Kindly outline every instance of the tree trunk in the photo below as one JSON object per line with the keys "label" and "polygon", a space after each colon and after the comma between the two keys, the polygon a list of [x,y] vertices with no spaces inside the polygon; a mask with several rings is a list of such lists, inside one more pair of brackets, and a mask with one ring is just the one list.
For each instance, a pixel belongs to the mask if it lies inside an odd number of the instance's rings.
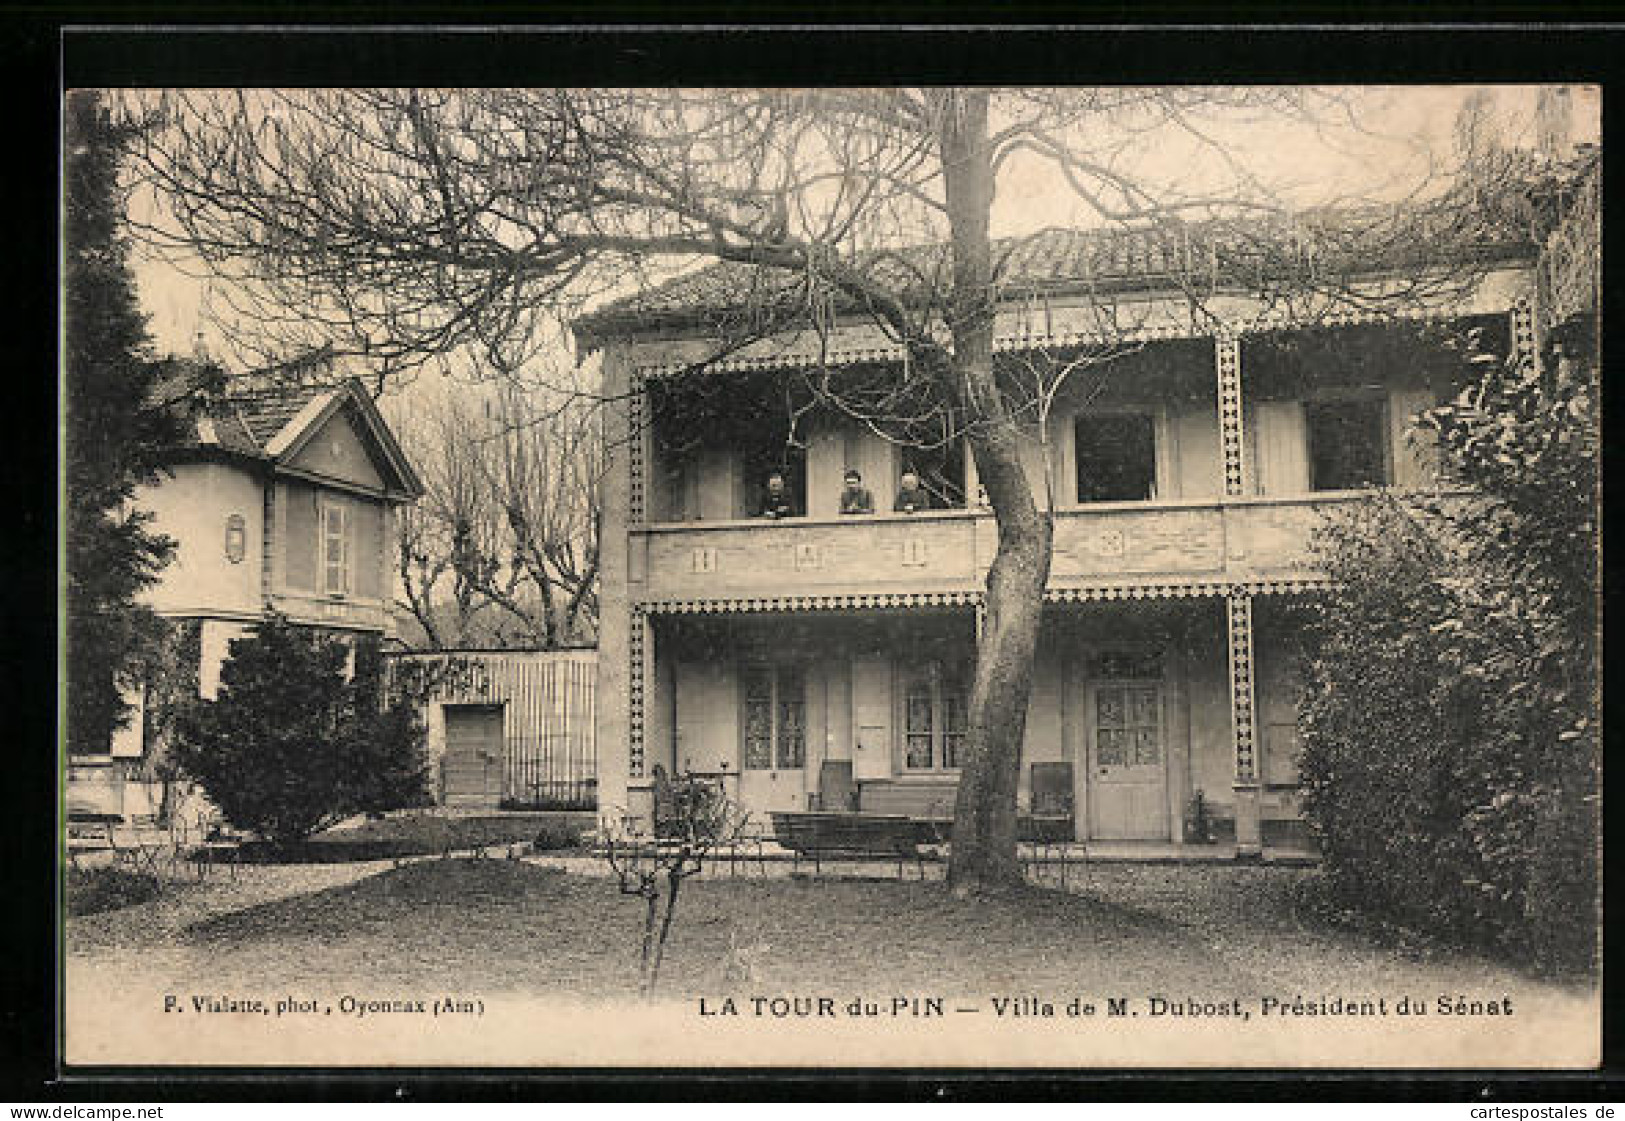
{"label": "tree trunk", "polygon": [[993,364],[995,314],[989,224],[994,182],[987,136],[988,96],[985,92],[944,92],[939,103],[941,152],[953,258],[951,392],[974,422],[969,442],[998,527],[998,547],[987,580],[986,612],[970,700],[968,758],[963,761],[957,798],[948,877],[956,895],[1001,888],[1020,881],[1016,836],[1016,796],[1030,685],[1050,560],[1052,521],[1038,510],[1019,453],[1022,431],[997,385]]}

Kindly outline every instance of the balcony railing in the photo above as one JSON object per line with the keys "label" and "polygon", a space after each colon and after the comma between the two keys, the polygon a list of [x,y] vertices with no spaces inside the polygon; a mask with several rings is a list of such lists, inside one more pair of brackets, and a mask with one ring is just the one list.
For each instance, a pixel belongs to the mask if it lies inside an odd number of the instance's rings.
{"label": "balcony railing", "polygon": [[[901,515],[658,524],[631,531],[630,574],[642,599],[653,601],[753,596],[782,597],[914,591],[969,591],[981,586],[997,546],[996,528],[987,510],[957,510]],[[1056,512],[1051,587],[1166,579],[1234,579],[1314,574],[1306,553],[1310,537],[1326,511],[1360,497],[1361,492],[1328,492],[1286,497],[1101,504],[1063,509]]]}

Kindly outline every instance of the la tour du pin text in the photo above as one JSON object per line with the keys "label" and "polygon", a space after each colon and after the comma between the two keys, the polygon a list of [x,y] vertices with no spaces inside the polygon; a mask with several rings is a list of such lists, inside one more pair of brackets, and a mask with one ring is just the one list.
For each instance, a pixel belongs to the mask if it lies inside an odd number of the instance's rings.
{"label": "la tour du pin text", "polygon": [[698,997],[698,1016],[778,1019],[855,1018],[943,1018],[964,1014],[991,1015],[1000,1019],[1127,1017],[1252,1020],[1255,1012],[1265,1020],[1282,1019],[1409,1016],[1464,1017],[1497,1017],[1514,1015],[1513,999],[1506,995],[1429,994],[1362,997],[1330,996],[1265,996],[1248,1000],[1237,997],[1219,999],[1173,998],[1165,996],[1050,999],[1038,996],[994,996],[983,1000],[904,995],[881,998],[842,998],[820,995]]}

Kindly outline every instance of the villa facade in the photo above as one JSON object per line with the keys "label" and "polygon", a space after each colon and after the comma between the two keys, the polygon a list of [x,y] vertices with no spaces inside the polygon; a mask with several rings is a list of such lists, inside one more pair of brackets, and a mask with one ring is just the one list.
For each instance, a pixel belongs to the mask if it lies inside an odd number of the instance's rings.
{"label": "villa facade", "polygon": [[[1155,239],[1048,230],[1009,254],[996,330],[996,361],[1057,363],[1100,351],[1103,315],[1110,314],[1112,353],[1060,388],[1026,449],[1029,480],[1055,513],[1053,554],[1021,763],[1020,806],[1063,784],[1075,839],[1187,842],[1201,818],[1240,855],[1301,838],[1290,604],[1324,586],[1308,548],[1321,517],[1379,487],[1441,489],[1428,447],[1407,433],[1414,414],[1456,393],[1463,368],[1428,340],[1431,329],[1479,327],[1498,347],[1534,355],[1539,347],[1533,250],[1507,243],[1476,253],[1470,278],[1407,298],[1393,273],[1364,277],[1367,306],[1320,307],[1308,322],[1241,284],[1209,290],[1198,307],[1160,266]],[[744,345],[719,346],[715,328],[731,290],[742,291],[736,266],[716,266],[577,323],[583,347],[601,350],[606,389],[625,403],[609,423],[610,466],[602,498],[602,604],[597,705],[600,804],[648,813],[653,772],[714,774],[752,811],[834,808],[929,816],[951,814],[988,569],[997,544],[993,515],[979,500],[974,461],[962,442],[903,449],[857,422],[813,406],[781,420],[787,389],[810,377],[899,377],[903,350],[855,312],[815,330],[790,328]],[[784,476],[790,516],[762,518],[761,486],[770,470]],[[893,510],[903,471],[923,477],[930,500],[911,512]],[[856,469],[875,512],[841,514],[844,475]]]}

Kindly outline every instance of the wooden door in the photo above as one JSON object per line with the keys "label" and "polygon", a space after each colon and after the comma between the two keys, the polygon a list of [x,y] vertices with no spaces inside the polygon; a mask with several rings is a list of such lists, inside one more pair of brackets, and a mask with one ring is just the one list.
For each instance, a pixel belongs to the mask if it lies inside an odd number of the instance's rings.
{"label": "wooden door", "polygon": [[1092,682],[1089,737],[1090,765],[1089,777],[1091,836],[1102,839],[1168,839],[1167,789],[1167,740],[1162,683],[1150,680],[1108,679]]}
{"label": "wooden door", "polygon": [[443,761],[444,803],[449,806],[497,807],[501,799],[503,788],[503,707],[488,705],[449,705],[445,707],[446,745]]}

